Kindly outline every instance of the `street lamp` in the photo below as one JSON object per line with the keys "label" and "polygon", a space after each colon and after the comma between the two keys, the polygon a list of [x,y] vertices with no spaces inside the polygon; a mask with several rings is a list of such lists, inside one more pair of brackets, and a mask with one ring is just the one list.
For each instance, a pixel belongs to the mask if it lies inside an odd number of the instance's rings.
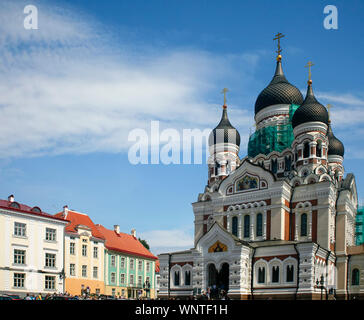
{"label": "street lamp", "polygon": [[[322,275],[321,274],[320,281],[317,279],[316,283],[317,287],[319,287],[321,290],[321,301],[322,299],[322,292],[324,288],[326,289],[324,286],[324,276]],[[320,287],[319,285],[320,283]]]}

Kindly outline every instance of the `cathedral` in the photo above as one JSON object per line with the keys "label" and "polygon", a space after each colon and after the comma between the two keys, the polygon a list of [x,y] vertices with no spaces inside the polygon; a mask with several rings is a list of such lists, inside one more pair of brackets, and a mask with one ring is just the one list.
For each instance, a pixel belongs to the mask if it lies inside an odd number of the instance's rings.
{"label": "cathedral", "polygon": [[275,71],[272,79],[257,97],[255,105],[255,131],[249,139],[247,156],[241,159],[238,155],[240,147],[240,134],[230,122],[225,98],[220,121],[209,137],[208,181],[204,191],[192,205],[194,214],[194,247],[184,251],[160,254],[160,298],[187,298],[217,289],[226,292],[231,299],[347,299],[364,297],[364,246],[355,246],[355,220],[358,198],[354,174],[344,172],[344,145],[334,134],[334,125],[330,120],[328,109],[316,99],[311,78],[312,62],[308,62],[309,76],[305,98],[298,88],[289,82],[283,72],[280,39],[283,35],[278,33],[278,47]]}

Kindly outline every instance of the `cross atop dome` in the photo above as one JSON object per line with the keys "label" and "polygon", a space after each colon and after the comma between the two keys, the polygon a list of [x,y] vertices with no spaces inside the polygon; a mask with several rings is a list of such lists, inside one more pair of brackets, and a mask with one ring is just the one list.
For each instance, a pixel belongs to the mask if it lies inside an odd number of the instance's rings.
{"label": "cross atop dome", "polygon": [[305,67],[306,67],[308,68],[309,76],[308,84],[311,85],[312,83],[312,82],[311,75],[312,77],[311,71],[311,67],[315,65],[310,61],[309,61]]}
{"label": "cross atop dome", "polygon": [[229,88],[225,88],[220,92],[224,94],[224,103],[223,107],[226,108],[227,107],[226,102],[227,101],[226,96],[226,92],[230,91],[227,89]]}
{"label": "cross atop dome", "polygon": [[277,44],[278,50],[276,51],[278,55],[277,56],[277,60],[281,60],[282,57],[280,53],[281,53],[282,50],[280,44],[280,39],[284,37],[285,35],[284,36],[281,32],[277,33],[273,39],[274,40],[278,40]]}

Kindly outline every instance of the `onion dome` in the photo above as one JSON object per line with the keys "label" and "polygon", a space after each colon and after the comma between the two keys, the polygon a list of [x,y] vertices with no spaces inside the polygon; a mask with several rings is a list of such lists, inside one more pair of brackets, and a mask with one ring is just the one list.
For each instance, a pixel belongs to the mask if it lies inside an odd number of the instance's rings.
{"label": "onion dome", "polygon": [[304,123],[311,122],[316,122],[314,121],[322,122],[328,125],[328,119],[329,121],[327,109],[321,104],[317,101],[314,95],[312,87],[312,81],[309,79],[306,97],[304,101],[300,107],[296,110],[292,118],[292,127],[294,128],[299,125]]}
{"label": "onion dome", "polygon": [[276,68],[275,73],[273,78],[269,84],[259,95],[256,101],[255,106],[255,114],[256,114],[263,109],[269,106],[279,104],[292,104],[301,105],[303,101],[303,97],[299,89],[294,86],[288,82],[283,72],[281,62],[281,56],[278,56]]}
{"label": "onion dome", "polygon": [[235,144],[240,147],[240,135],[237,129],[232,126],[228,118],[227,111],[227,106],[225,105],[224,104],[223,109],[222,117],[220,122],[215,129],[213,129],[209,136],[209,146],[216,145],[214,144],[221,143],[230,143]]}
{"label": "onion dome", "polygon": [[327,135],[329,144],[328,147],[328,155],[338,155],[342,157],[344,156],[344,146],[342,142],[334,136],[333,132],[332,131],[330,123],[329,123]]}

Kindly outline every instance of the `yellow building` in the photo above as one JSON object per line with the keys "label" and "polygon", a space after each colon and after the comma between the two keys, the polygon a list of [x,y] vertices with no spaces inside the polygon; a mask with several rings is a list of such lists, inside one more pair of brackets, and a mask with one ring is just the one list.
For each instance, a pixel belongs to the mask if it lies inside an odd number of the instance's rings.
{"label": "yellow building", "polygon": [[86,214],[70,210],[65,206],[63,212],[56,214],[56,216],[69,220],[70,224],[66,226],[65,233],[65,251],[64,255],[65,263],[65,291],[73,295],[82,295],[83,293],[94,294],[104,294],[104,246],[105,240],[88,215]]}

